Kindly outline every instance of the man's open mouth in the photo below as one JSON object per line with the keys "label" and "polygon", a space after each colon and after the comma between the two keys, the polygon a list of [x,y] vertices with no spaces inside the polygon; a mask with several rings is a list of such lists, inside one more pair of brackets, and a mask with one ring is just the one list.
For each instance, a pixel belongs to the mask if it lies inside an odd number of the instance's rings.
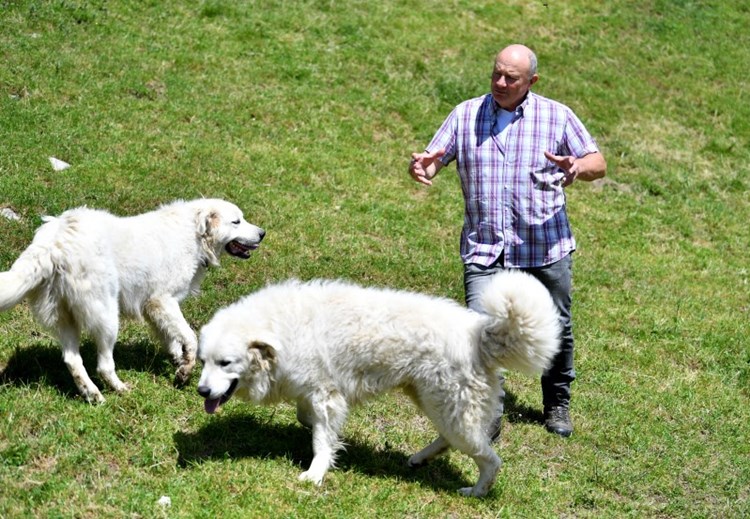
{"label": "man's open mouth", "polygon": [[219,406],[223,404],[230,399],[233,393],[236,389],[238,384],[238,379],[234,379],[228,389],[221,397],[213,399],[207,397],[204,402],[204,408],[207,414],[211,414],[215,413]]}
{"label": "man's open mouth", "polygon": [[251,251],[257,249],[259,245],[258,243],[253,243],[249,244],[241,242],[238,240],[233,240],[224,247],[228,254],[243,259],[249,258]]}

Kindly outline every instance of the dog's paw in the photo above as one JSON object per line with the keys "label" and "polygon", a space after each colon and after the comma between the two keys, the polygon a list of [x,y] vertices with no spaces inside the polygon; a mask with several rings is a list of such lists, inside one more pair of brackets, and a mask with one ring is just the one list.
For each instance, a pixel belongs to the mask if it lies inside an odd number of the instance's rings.
{"label": "dog's paw", "polygon": [[464,496],[482,497],[487,494],[488,490],[479,488],[475,487],[468,487],[460,488],[458,492]]}
{"label": "dog's paw", "polygon": [[190,381],[193,368],[193,366],[183,365],[178,368],[175,374],[174,385],[178,387],[182,387],[187,385]]}
{"label": "dog's paw", "polygon": [[88,391],[82,394],[82,395],[86,402],[92,405],[97,405],[105,403],[105,399],[101,393],[97,388],[92,391]]}
{"label": "dog's paw", "polygon": [[305,471],[299,475],[298,479],[301,481],[309,481],[318,486],[322,485],[323,478],[323,474],[316,474],[309,471]]}
{"label": "dog's paw", "polygon": [[407,463],[410,468],[419,468],[427,464],[427,460],[417,456],[418,455],[414,455],[409,458],[409,459]]}

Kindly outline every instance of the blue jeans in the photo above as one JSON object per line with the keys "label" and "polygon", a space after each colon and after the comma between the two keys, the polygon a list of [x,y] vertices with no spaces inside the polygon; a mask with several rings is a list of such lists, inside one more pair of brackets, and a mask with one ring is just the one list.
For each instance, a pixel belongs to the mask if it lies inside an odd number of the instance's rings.
{"label": "blue jeans", "polygon": [[[562,405],[569,406],[571,385],[575,378],[574,361],[574,344],[571,309],[572,301],[572,255],[569,255],[559,261],[546,266],[520,269],[534,276],[548,289],[560,314],[562,329],[561,348],[550,367],[541,378],[543,404],[545,408]],[[505,269],[502,256],[497,262],[489,267],[473,264],[464,264],[464,273],[465,300],[468,307],[477,310],[478,296],[492,275]],[[502,391],[501,400],[506,395]],[[501,402],[500,410],[502,413],[503,407]]]}

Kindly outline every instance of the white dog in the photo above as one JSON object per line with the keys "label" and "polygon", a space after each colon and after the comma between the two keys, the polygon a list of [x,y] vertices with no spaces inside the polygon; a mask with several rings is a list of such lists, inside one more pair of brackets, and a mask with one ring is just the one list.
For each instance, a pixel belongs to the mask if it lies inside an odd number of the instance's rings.
{"label": "white dog", "polygon": [[58,217],[45,217],[31,244],[14,263],[9,271],[0,273],[0,311],[9,309],[27,297],[38,321],[57,334],[62,346],[64,360],[81,394],[90,403],[104,402],[104,398],[85,370],[79,350],[81,331],[90,333],[98,348],[98,374],[113,390],[122,391],[128,388],[115,373],[113,350],[118,333],[119,314],[148,320],[177,365],[176,382],[187,383],[195,363],[197,338],[181,313],[179,303],[187,296],[198,292],[207,267],[218,265],[222,251],[243,259],[259,246],[265,233],[262,229],[245,221],[241,210],[231,202],[215,199],[200,199],[192,201],[178,201],[148,213],[130,217],[117,217],[107,212],[83,207],[66,211]]}
{"label": "white dog", "polygon": [[521,272],[504,272],[496,275],[482,295],[483,314],[471,311],[450,300],[408,292],[362,287],[337,281],[289,282],[268,287],[219,311],[200,333],[198,357],[204,366],[197,391],[205,398],[205,412],[212,413],[233,395],[264,405],[284,399],[296,401],[299,421],[312,428],[314,457],[308,470],[299,476],[320,485],[340,446],[339,436],[351,406],[391,388],[402,388],[434,423],[440,437],[408,460],[411,466],[419,466],[452,447],[472,457],[480,468],[477,485],[459,490],[465,495],[484,496],[493,485],[501,462],[491,446],[488,430],[497,406],[500,369],[513,369],[536,374],[546,369],[559,348],[559,316],[548,292],[538,280]]}

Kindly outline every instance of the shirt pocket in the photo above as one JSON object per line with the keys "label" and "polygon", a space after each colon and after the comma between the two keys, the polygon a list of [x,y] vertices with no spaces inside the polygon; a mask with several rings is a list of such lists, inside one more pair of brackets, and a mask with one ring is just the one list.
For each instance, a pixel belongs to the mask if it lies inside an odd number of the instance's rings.
{"label": "shirt pocket", "polygon": [[547,164],[537,164],[528,168],[532,183],[535,190],[548,191],[556,191],[562,188],[561,183],[564,176],[564,172],[552,163],[544,159]]}

